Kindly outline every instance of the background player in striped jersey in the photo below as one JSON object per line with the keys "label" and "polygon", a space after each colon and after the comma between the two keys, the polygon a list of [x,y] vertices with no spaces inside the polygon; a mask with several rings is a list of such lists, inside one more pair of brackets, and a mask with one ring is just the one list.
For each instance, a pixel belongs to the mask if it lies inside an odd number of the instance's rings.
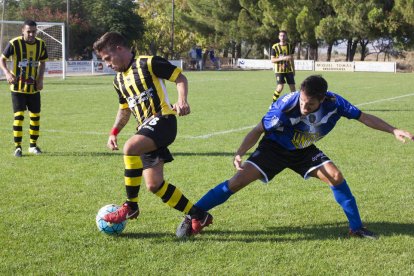
{"label": "background player in striped jersey", "polygon": [[274,44],[271,49],[271,62],[274,63],[274,70],[276,78],[276,83],[277,85],[273,95],[273,101],[276,101],[280,96],[286,82],[288,83],[291,92],[296,91],[295,85],[294,74],[295,76],[294,59],[293,55],[294,53],[294,48],[292,44],[288,42],[287,31],[281,30],[278,35],[279,43]]}
{"label": "background player in striped jersey", "polygon": [[[10,86],[11,91],[14,115],[13,129],[15,148],[14,156],[21,157],[22,153],[21,145],[22,141],[22,130],[25,110],[28,109],[30,118],[30,127],[29,131],[30,137],[30,142],[29,153],[37,154],[41,154],[41,149],[37,146],[37,142],[39,135],[41,103],[40,92],[43,88],[43,80],[45,68],[45,62],[48,57],[46,46],[44,41],[36,37],[37,29],[37,23],[31,20],[26,20],[23,25],[22,30],[22,36],[17,37],[10,40],[3,52],[0,61],[0,66],[3,71]],[[12,57],[13,65],[12,71],[7,67],[6,60]]]}
{"label": "background player in striped jersey", "polygon": [[[117,134],[124,128],[132,113],[137,121],[138,125],[136,134],[129,138],[123,147],[125,168],[124,175],[127,199],[120,209],[104,217],[107,222],[118,223],[127,219],[134,219],[139,215],[138,198],[142,175],[145,180],[147,189],[162,199],[167,205],[184,213],[197,217],[206,217],[208,213],[196,207],[187,199],[177,187],[165,181],[163,173],[164,163],[171,162],[173,158],[168,147],[175,139],[177,132],[176,114],[183,116],[190,113],[190,107],[187,101],[188,87],[187,80],[180,69],[161,57],[155,56],[136,56],[131,50],[123,36],[116,32],[108,32],[94,43],[94,49],[110,68],[118,72],[113,83],[119,99],[119,109],[112,129],[110,133],[107,145],[111,150],[118,150]],[[168,80],[176,83],[178,94],[178,101],[172,106],[169,101],[164,80]]]}
{"label": "background player in striped jersey", "polygon": [[[286,168],[291,169],[306,179],[310,177],[315,177],[328,184],[332,191],[335,199],[342,208],[349,222],[349,235],[364,238],[376,238],[375,234],[364,227],[361,221],[356,201],[342,173],[326,155],[313,144],[321,139],[331,131],[341,117],[357,120],[371,128],[393,134],[395,138],[403,142],[407,139],[414,140],[414,136],[409,132],[395,128],[376,116],[364,113],[339,95],[327,90],[328,86],[326,81],[320,76],[310,76],[302,82],[300,92],[294,92],[286,95],[278,101],[274,102],[257,126],[247,134],[235,155],[234,162],[237,172],[231,179],[225,181],[206,193],[195,205],[207,211],[216,206],[224,203],[232,195],[256,180],[260,179],[266,183]],[[209,224],[204,225],[193,218],[191,223],[187,218],[180,224],[179,228],[193,228],[186,233],[198,233]],[[242,165],[242,157],[249,149],[253,147],[262,135],[263,136],[257,148]]]}

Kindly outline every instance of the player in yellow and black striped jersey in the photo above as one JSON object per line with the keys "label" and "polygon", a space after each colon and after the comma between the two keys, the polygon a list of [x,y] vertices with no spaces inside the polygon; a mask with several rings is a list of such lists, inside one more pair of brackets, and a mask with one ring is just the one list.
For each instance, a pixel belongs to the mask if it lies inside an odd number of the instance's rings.
{"label": "player in yellow and black striped jersey", "polygon": [[288,43],[287,39],[288,39],[286,31],[281,30],[278,37],[280,42],[273,45],[271,51],[271,62],[274,63],[274,70],[276,78],[277,85],[273,95],[273,102],[279,98],[282,91],[285,83],[287,82],[290,88],[291,92],[296,91],[295,85],[294,74],[295,76],[294,59],[293,55],[294,53],[294,48],[292,44]]}
{"label": "player in yellow and black striped jersey", "polygon": [[[0,66],[4,72],[12,93],[12,99],[14,115],[13,131],[15,147],[16,147],[14,155],[17,157],[22,157],[21,142],[22,144],[22,132],[24,116],[24,111],[28,108],[30,119],[30,127],[29,131],[30,137],[30,142],[29,153],[40,154],[41,150],[37,145],[37,141],[39,136],[41,103],[40,92],[43,88],[43,80],[45,68],[45,62],[48,58],[46,46],[44,41],[36,37],[37,29],[37,23],[31,20],[27,20],[23,23],[22,32],[22,36],[17,37],[10,40],[2,54],[0,61]],[[11,71],[7,66],[6,60],[12,58],[13,64]]]}
{"label": "player in yellow and black striped jersey", "polygon": [[[200,210],[189,201],[178,188],[164,180],[163,173],[164,163],[171,162],[173,159],[168,147],[175,139],[177,132],[176,114],[183,116],[190,113],[190,107],[187,101],[188,87],[187,80],[180,69],[161,57],[155,56],[136,56],[130,49],[124,37],[116,32],[108,32],[94,43],[94,49],[110,68],[118,72],[114,80],[114,86],[119,98],[119,109],[106,146],[113,150],[118,150],[117,136],[129,120],[131,113],[134,115],[138,124],[137,131],[124,145],[124,162],[125,166],[124,175],[127,199],[120,209],[104,217],[107,222],[118,223],[127,219],[134,219],[139,215],[138,198],[142,175],[145,179],[147,189],[162,199],[169,206],[197,219],[209,218],[211,223],[211,215],[204,211]],[[176,83],[178,94],[178,102],[171,106],[165,86],[164,79]]]}

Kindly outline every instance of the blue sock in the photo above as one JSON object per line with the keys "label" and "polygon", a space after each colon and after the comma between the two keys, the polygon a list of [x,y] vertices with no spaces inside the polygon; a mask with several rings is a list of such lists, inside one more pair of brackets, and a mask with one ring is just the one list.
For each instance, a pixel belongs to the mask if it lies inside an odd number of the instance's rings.
{"label": "blue sock", "polygon": [[331,186],[334,196],[339,205],[342,207],[348,219],[350,228],[352,231],[360,229],[362,226],[362,221],[361,221],[356,201],[350,190],[349,185],[348,187],[347,183],[345,179],[344,182],[339,185],[335,186]]}
{"label": "blue sock", "polygon": [[207,211],[225,202],[233,193],[229,188],[228,185],[228,180],[226,180],[207,192],[195,205],[205,211]]}

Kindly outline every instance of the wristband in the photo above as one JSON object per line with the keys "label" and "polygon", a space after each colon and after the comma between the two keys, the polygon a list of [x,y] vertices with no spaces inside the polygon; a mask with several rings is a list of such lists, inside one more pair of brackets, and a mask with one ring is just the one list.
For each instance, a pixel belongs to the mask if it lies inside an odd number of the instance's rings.
{"label": "wristband", "polygon": [[118,135],[120,131],[119,130],[118,128],[114,127],[113,129],[112,127],[110,134],[116,136]]}

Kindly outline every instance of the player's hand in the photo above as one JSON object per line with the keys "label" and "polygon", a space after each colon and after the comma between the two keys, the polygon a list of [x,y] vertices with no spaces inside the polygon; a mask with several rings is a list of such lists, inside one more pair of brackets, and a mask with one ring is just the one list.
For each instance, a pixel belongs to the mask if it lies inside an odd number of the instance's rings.
{"label": "player's hand", "polygon": [[6,79],[9,84],[15,84],[17,79],[16,78],[13,74],[9,73],[6,73]]}
{"label": "player's hand", "polygon": [[233,163],[237,171],[238,170],[243,170],[242,165],[241,167],[242,163],[242,159],[240,155],[236,155],[234,158],[234,159]]}
{"label": "player's hand", "polygon": [[395,129],[393,132],[393,133],[396,138],[397,139],[404,143],[406,142],[406,138],[407,139],[414,141],[414,135],[406,131],[399,129]]}
{"label": "player's hand", "polygon": [[43,78],[41,81],[40,79],[36,81],[36,87],[39,91],[43,89]]}
{"label": "player's hand", "polygon": [[109,149],[114,150],[119,150],[117,143],[117,136],[114,135],[110,135],[108,139],[107,146]]}
{"label": "player's hand", "polygon": [[184,116],[190,114],[190,107],[188,103],[184,101],[179,101],[173,105],[173,110],[176,111],[179,116]]}

